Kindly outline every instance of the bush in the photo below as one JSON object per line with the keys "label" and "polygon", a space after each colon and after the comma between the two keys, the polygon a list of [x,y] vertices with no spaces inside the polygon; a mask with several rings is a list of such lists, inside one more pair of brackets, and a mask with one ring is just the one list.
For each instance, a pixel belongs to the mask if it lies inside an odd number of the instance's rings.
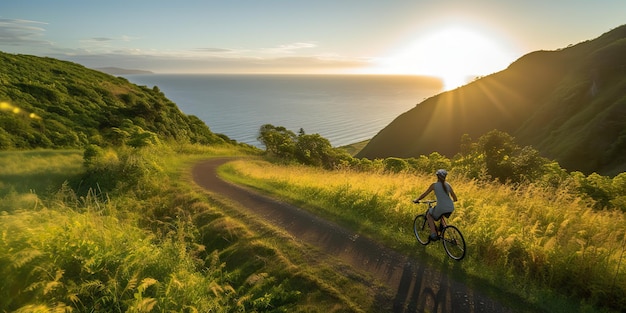
{"label": "bush", "polygon": [[[149,190],[149,187],[156,181],[148,179],[150,173],[155,173],[160,171],[155,162],[149,159],[157,153],[150,152],[152,148],[148,147],[142,148],[122,147],[117,149],[109,148],[104,149],[95,145],[91,145],[86,148],[84,155],[84,162],[86,169],[85,174],[81,183],[81,191],[84,192],[92,188],[106,192],[112,191],[116,188],[122,190],[142,184],[143,186],[142,190]],[[166,151],[165,147],[159,147],[161,153]]]}
{"label": "bush", "polygon": [[383,162],[385,171],[392,173],[398,173],[406,171],[410,168],[407,161],[403,159],[390,157],[392,158],[386,158]]}
{"label": "bush", "polygon": [[283,161],[290,162],[295,161],[301,164],[321,167],[332,169],[336,167],[350,162],[352,157],[343,150],[333,148],[329,141],[325,138],[318,134],[307,134],[301,128],[298,135],[282,126],[274,126],[270,124],[264,124],[260,129],[258,139],[266,147],[266,151],[269,156],[276,157]]}
{"label": "bush", "polygon": [[544,171],[544,166],[549,163],[548,160],[540,156],[537,150],[529,146],[521,147],[516,144],[513,137],[506,133],[498,130],[494,130],[480,137],[476,143],[472,143],[468,135],[463,136],[462,141],[461,152],[454,159],[454,167],[467,176],[471,178],[483,179],[488,178],[495,179],[502,183],[510,182],[514,183],[529,182],[534,182],[543,177]]}

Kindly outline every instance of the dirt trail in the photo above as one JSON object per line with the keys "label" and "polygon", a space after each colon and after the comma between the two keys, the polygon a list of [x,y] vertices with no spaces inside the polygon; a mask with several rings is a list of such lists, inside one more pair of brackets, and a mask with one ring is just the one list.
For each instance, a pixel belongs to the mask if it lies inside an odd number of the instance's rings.
{"label": "dirt trail", "polygon": [[[508,308],[460,282],[453,280],[446,274],[418,263],[392,250],[330,222],[326,221],[292,205],[278,201],[224,181],[217,177],[216,168],[233,159],[222,158],[203,161],[193,167],[193,179],[200,186],[212,192],[224,196],[246,208],[275,225],[281,227],[297,239],[318,247],[323,251],[351,265],[356,269],[367,272],[389,287],[394,293],[393,303],[388,306],[393,308],[393,312],[514,312]],[[416,249],[425,249],[421,245]],[[445,253],[442,248],[440,253]]]}

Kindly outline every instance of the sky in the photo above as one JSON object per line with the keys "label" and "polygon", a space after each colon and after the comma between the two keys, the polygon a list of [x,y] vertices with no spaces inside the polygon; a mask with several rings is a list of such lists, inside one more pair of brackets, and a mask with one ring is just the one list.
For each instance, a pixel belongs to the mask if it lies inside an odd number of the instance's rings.
{"label": "sky", "polygon": [[626,0],[618,0],[315,0],[206,0],[202,1],[120,0],[95,1],[79,0],[3,0],[0,4],[0,52],[53,57],[78,63],[90,68],[113,67],[147,70],[157,73],[291,73],[314,74],[400,74],[440,76],[450,86],[460,84],[466,77],[490,74],[504,69],[519,57],[536,50],[554,50],[594,38],[626,23]]}

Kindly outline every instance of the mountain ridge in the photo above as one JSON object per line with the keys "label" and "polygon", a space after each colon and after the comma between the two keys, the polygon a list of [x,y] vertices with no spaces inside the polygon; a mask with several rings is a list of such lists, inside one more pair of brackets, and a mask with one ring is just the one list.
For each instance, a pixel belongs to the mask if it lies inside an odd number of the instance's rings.
{"label": "mountain ridge", "polygon": [[512,134],[520,144],[533,146],[544,156],[557,161],[567,170],[614,175],[625,170],[626,156],[626,81],[626,60],[621,56],[626,55],[626,24],[612,30],[594,39],[554,51],[540,50],[524,55],[504,70],[478,79],[464,86],[437,95],[427,99],[401,115],[380,131],[356,156],[364,158],[415,157],[437,152],[452,158],[459,151],[461,136],[466,134],[475,139],[494,129]]}

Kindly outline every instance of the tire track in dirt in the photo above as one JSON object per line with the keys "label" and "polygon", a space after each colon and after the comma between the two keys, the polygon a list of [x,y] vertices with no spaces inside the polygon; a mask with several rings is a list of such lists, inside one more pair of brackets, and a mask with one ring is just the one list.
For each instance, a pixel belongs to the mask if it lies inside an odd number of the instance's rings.
{"label": "tire track in dirt", "polygon": [[335,224],[320,218],[304,210],[283,202],[278,201],[245,188],[227,182],[217,177],[216,168],[233,159],[229,158],[217,158],[199,162],[191,169],[195,183],[207,190],[225,197],[234,202],[238,203],[261,218],[285,230],[296,239],[318,247],[323,251],[361,271],[365,271],[390,288],[394,294],[392,303],[384,306],[393,308],[393,312],[513,312],[511,309],[460,282],[453,279],[444,273],[408,258],[365,237],[347,230]]}

